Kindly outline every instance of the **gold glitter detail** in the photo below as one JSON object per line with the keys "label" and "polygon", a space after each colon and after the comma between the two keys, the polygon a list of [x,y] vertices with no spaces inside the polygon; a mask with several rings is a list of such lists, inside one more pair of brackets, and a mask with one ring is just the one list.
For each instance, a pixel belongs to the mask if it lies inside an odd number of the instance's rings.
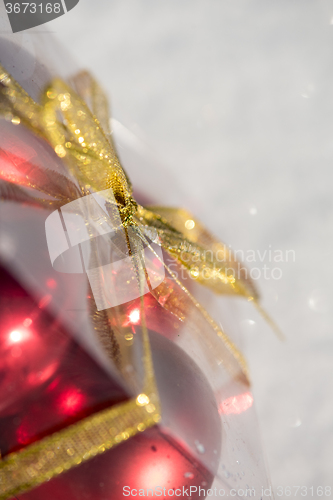
{"label": "gold glitter detail", "polygon": [[60,158],[63,158],[66,154],[66,152],[65,148],[61,145],[57,145],[55,148],[55,151]]}
{"label": "gold glitter detail", "polygon": [[185,228],[188,230],[190,230],[194,228],[195,227],[195,223],[192,219],[188,219],[185,223]]}
{"label": "gold glitter detail", "polygon": [[156,409],[154,404],[148,404],[146,407],[146,411],[149,413],[151,413],[155,412]]}
{"label": "gold glitter detail", "polygon": [[[148,415],[144,408],[137,405],[135,399],[103,411],[85,419],[67,428],[25,448],[21,452],[11,454],[0,463],[0,500],[4,500],[22,492],[60,474],[65,471],[109,449],[136,434],[141,429],[150,427],[156,424],[155,415]],[[107,433],[109,437],[106,442],[105,437]]]}
{"label": "gold glitter detail", "polygon": [[16,125],[20,124],[21,121],[19,117],[16,116],[12,118],[11,121],[14,125]]}
{"label": "gold glitter detail", "polygon": [[149,404],[149,397],[145,394],[139,394],[136,399],[138,405],[143,406]]}
{"label": "gold glitter detail", "polygon": [[50,99],[55,99],[57,96],[56,92],[52,91],[53,90],[48,90],[46,93],[47,97]]}
{"label": "gold glitter detail", "polygon": [[199,276],[199,272],[197,268],[192,268],[190,271],[191,276],[193,277],[197,277]]}

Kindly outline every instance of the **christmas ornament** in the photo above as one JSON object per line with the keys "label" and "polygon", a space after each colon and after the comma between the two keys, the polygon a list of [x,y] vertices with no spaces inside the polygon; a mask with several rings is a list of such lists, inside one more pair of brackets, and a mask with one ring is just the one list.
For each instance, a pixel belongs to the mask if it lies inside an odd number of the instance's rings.
{"label": "christmas ornament", "polygon": [[[6,455],[0,465],[0,498],[5,499],[23,492],[23,497],[32,498],[33,493],[56,498],[64,495],[72,477],[87,485],[87,498],[106,498],[110,488],[117,488],[119,497],[121,483],[114,484],[115,472],[107,482],[108,471],[126,463],[131,475],[130,490],[155,484],[161,473],[164,459],[173,461],[171,489],[188,484],[210,486],[218,468],[221,439],[221,415],[228,404],[216,406],[215,395],[220,386],[218,378],[222,364],[234,381],[245,388],[249,385],[246,363],[241,353],[221,328],[201,305],[163,256],[163,251],[188,273],[188,278],[216,293],[243,296],[261,310],[254,284],[243,274],[237,275],[238,264],[231,250],[217,240],[186,210],[141,205],[134,199],[130,180],[118,159],[110,131],[107,101],[97,82],[86,72],[76,75],[69,85],[59,78],[51,80],[37,103],[4,68],[0,65],[0,113],[3,118],[0,169],[0,198],[6,202],[26,205],[27,214],[37,208],[48,211],[45,223],[50,262],[54,271],[73,275],[73,280],[86,286],[85,311],[97,337],[112,365],[114,377],[121,381],[109,396],[98,400],[88,386],[72,383],[60,361],[66,358],[65,351],[70,349],[67,338],[61,353],[61,343],[56,345],[55,364],[47,362],[48,371],[42,367],[34,378],[28,355],[24,360],[25,366],[15,365],[18,374],[26,369],[39,386],[38,405],[32,407],[30,390],[29,415],[19,415],[19,410],[7,402],[8,414],[16,414],[8,441],[2,445]],[[28,316],[8,334],[11,342],[29,341]],[[96,481],[88,485],[85,476],[86,467],[96,471]],[[37,335],[33,357],[42,351],[41,338]],[[5,359],[19,357],[19,350],[10,347]],[[49,413],[46,420],[38,406],[41,400]],[[71,486],[73,498],[83,498],[83,493]],[[156,459],[143,460],[145,467],[139,464],[139,458],[156,454]],[[182,380],[182,391],[177,389],[177,380]],[[196,403],[196,397],[203,405],[202,413]],[[92,371],[88,380],[99,378]],[[213,442],[206,434],[210,428]],[[191,354],[192,361],[188,360],[185,351]],[[84,271],[89,281],[82,281]],[[188,397],[187,410],[182,406]],[[72,365],[81,366],[77,358]],[[30,494],[27,490],[39,486]],[[55,280],[49,281],[51,290]],[[163,427],[156,427],[162,421]]]}
{"label": "christmas ornament", "polygon": [[[66,351],[68,344],[68,339],[58,330],[56,322],[51,320],[45,312],[41,312],[29,295],[20,287],[14,281],[5,270],[0,268],[0,291],[1,295],[0,312],[1,319],[0,334],[0,414],[10,414],[15,412],[15,407],[19,401],[32,391],[37,390],[50,380],[59,366],[59,361]],[[43,332],[42,336],[37,332]]]}
{"label": "christmas ornament", "polygon": [[[64,494],[72,500],[84,498],[98,500],[110,498],[110,491],[113,499],[121,499],[127,491],[139,494],[139,490],[146,491],[160,487],[172,490],[200,486],[210,487],[217,469],[221,438],[221,425],[212,390],[198,367],[181,349],[164,337],[151,331],[150,338],[154,363],[163,368],[159,373],[159,381],[166,386],[166,379],[168,389],[161,403],[165,421],[164,430],[155,427],[137,435],[102,455],[88,462],[87,467],[83,465],[55,478],[29,493],[19,495],[22,500],[57,499]],[[174,427],[175,422],[193,443],[199,435],[207,457],[212,463],[210,469],[206,468],[166,431],[171,421]],[[165,498],[171,498],[174,493],[166,491]],[[199,394],[202,403],[198,409],[197,400]],[[178,380],[185,380],[185,384],[180,385]]]}

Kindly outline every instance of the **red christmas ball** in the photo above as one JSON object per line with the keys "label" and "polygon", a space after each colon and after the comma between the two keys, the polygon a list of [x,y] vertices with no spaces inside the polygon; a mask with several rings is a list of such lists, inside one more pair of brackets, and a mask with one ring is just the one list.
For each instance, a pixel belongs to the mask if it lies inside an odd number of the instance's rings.
{"label": "red christmas ball", "polygon": [[37,393],[32,391],[25,399],[21,399],[16,406],[16,413],[0,418],[0,427],[6,431],[0,434],[0,447],[3,457],[11,452],[16,451],[40,439],[98,411],[128,399],[129,397],[119,383],[111,378],[75,341],[71,341],[70,346],[63,358],[54,378]]}
{"label": "red christmas ball", "polygon": [[62,357],[68,347],[69,339],[63,332],[51,316],[47,314],[7,271],[0,267],[0,315],[1,319],[0,334],[0,417],[7,414],[15,413],[17,404],[34,391],[42,387],[53,377],[61,362]]}
{"label": "red christmas ball", "polygon": [[161,492],[160,498],[170,498],[189,491],[192,485],[192,499],[203,498],[198,492],[200,487],[206,490],[211,486],[218,466],[221,440],[221,424],[214,395],[210,386],[199,368],[183,350],[171,341],[156,332],[150,332],[150,336],[155,370],[161,398],[162,412],[162,424],[138,434],[105,453],[47,482],[30,492],[20,495],[21,500],[61,500],[65,497],[69,500],[119,500],[125,497],[147,496],[147,491]]}

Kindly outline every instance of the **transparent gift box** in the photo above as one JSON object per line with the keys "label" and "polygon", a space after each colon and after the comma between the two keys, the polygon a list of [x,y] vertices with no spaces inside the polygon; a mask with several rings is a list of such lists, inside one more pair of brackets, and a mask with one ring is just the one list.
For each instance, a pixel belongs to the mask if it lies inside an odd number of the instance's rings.
{"label": "transparent gift box", "polygon": [[[0,450],[0,498],[45,499],[102,499],[144,496],[198,498],[232,496],[236,498],[271,498],[270,485],[263,457],[251,390],[241,354],[234,345],[238,340],[237,309],[230,308],[222,296],[212,308],[211,291],[200,285],[172,254],[163,248],[158,230],[147,225],[140,241],[135,226],[126,227],[125,220],[115,209],[117,202],[111,188],[82,192],[66,163],[44,138],[33,132],[12,112],[6,110],[1,115],[0,156],[1,188],[0,223],[1,304],[0,373]],[[0,37],[0,63],[36,102],[53,77],[61,77],[77,87],[72,63],[66,64],[62,49],[47,35],[29,36],[25,34],[19,37]],[[175,188],[141,143],[120,122],[112,120],[112,137],[121,161],[134,187],[134,196],[139,205],[164,204],[164,192]],[[184,224],[187,231],[201,231],[199,225],[183,211],[169,223]],[[60,204],[55,204],[52,191],[57,186],[63,194]],[[14,102],[20,100],[9,89],[6,95]],[[227,335],[218,325],[222,320],[228,327]],[[183,205],[180,194],[176,204]]]}

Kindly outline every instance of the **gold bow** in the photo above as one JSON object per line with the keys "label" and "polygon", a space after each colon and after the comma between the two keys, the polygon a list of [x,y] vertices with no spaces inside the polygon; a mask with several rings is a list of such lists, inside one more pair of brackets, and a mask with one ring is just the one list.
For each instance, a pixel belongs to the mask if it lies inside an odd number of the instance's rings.
{"label": "gold bow", "polygon": [[[0,66],[0,114],[15,125],[21,124],[48,142],[67,167],[73,181],[56,172],[49,177],[46,171],[36,167],[28,173],[23,171],[18,179],[0,166],[0,198],[42,206],[58,208],[71,201],[91,193],[111,189],[127,241],[140,293],[141,321],[145,378],[142,391],[136,398],[93,415],[15,453],[9,455],[0,463],[0,500],[29,489],[112,447],[158,422],[161,416],[143,304],[143,288],[147,275],[141,250],[144,244],[154,252],[149,243],[150,231],[154,230],[163,249],[184,268],[192,279],[219,294],[236,294],[252,301],[260,309],[257,292],[251,280],[244,274],[237,276],[238,263],[229,249],[208,232],[192,214],[182,209],[151,206],[143,207],[134,200],[130,181],[117,156],[110,132],[107,99],[96,81],[86,71],[79,74],[72,80],[77,92],[60,79],[53,80],[43,93],[39,104],[32,99],[4,68]],[[167,281],[150,291],[163,307],[182,321],[186,318],[189,307],[195,310],[195,328],[211,328],[221,340],[216,354],[233,378],[249,383],[247,367],[243,356],[221,328],[197,301],[168,265],[160,260],[177,285],[165,301]],[[116,332],[111,328],[113,309],[97,311],[92,299],[90,303],[91,316],[96,333],[105,340],[111,357],[121,371]],[[45,196],[35,197],[21,186],[37,190]],[[138,251],[132,253],[129,238],[132,244]]]}

